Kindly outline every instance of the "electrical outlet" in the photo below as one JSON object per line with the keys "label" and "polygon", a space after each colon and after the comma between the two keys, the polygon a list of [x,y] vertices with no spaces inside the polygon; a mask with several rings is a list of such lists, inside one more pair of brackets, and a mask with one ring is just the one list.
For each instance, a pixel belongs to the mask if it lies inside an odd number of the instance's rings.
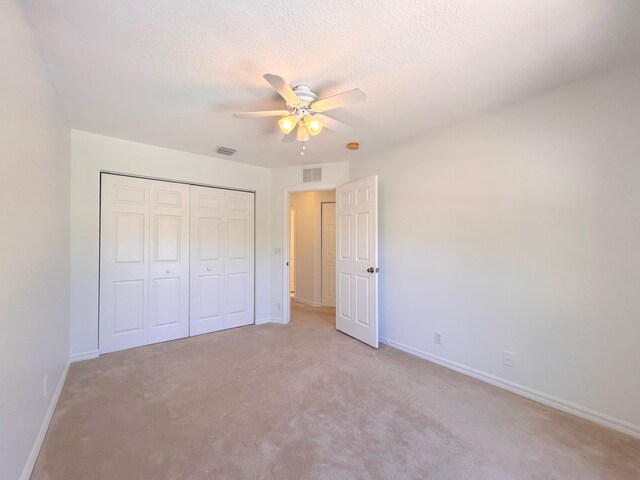
{"label": "electrical outlet", "polygon": [[437,331],[436,331],[434,336],[434,340],[436,344],[443,344],[443,337],[441,332]]}
{"label": "electrical outlet", "polygon": [[43,377],[43,394],[44,398],[47,398],[47,394],[48,390],[47,386],[48,380],[48,374]]}
{"label": "electrical outlet", "polygon": [[506,351],[503,351],[503,364],[510,367],[514,367],[515,360],[515,356],[514,352],[508,351],[504,350]]}
{"label": "electrical outlet", "polygon": [[282,253],[282,249],[280,247],[276,247],[274,250],[275,255],[281,255]]}

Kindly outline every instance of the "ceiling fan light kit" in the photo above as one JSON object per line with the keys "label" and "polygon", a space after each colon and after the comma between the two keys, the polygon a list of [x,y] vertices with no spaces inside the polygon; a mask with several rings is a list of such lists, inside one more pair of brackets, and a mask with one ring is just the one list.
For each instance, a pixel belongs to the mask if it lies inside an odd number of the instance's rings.
{"label": "ceiling fan light kit", "polygon": [[279,127],[285,135],[290,135],[296,128],[296,140],[303,142],[309,141],[310,137],[318,135],[323,129],[326,123],[327,128],[335,130],[348,130],[348,126],[332,118],[323,116],[324,123],[317,115],[330,110],[366,100],[366,94],[361,90],[356,88],[318,101],[318,95],[307,85],[297,85],[292,89],[283,78],[272,74],[264,74],[264,78],[280,95],[285,100],[287,110],[278,110],[234,113],[235,118],[257,118],[275,116],[281,117],[278,121]]}
{"label": "ceiling fan light kit", "polygon": [[308,141],[310,138],[310,133],[308,129],[306,128],[304,124],[299,124],[296,135],[296,139],[299,141],[304,142]]}
{"label": "ceiling fan light kit", "polygon": [[314,136],[318,134],[322,131],[323,127],[323,125],[317,118],[309,116],[311,117],[305,117],[305,125],[309,131],[310,135]]}
{"label": "ceiling fan light kit", "polygon": [[298,117],[293,114],[283,117],[278,121],[280,129],[286,134],[288,134],[292,132],[298,123],[299,121]]}

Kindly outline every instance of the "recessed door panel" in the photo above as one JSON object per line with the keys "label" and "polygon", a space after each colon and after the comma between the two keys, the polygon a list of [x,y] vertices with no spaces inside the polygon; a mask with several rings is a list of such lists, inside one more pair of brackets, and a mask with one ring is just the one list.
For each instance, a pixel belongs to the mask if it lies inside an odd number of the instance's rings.
{"label": "recessed door panel", "polygon": [[351,205],[351,191],[344,191],[340,193],[338,193],[339,203],[341,208],[347,207]]}
{"label": "recessed door panel", "polygon": [[227,287],[228,297],[228,313],[231,315],[245,312],[247,306],[245,300],[247,293],[247,273],[236,273],[228,275],[227,279],[228,289]]}
{"label": "recessed door panel", "polygon": [[245,213],[248,209],[248,198],[236,198],[232,197],[228,198],[227,205],[227,211],[231,213],[235,213],[240,212]]}
{"label": "recessed door panel", "polygon": [[341,215],[340,218],[340,230],[341,234],[338,238],[339,246],[339,255],[340,259],[347,260],[351,258],[351,215]]}
{"label": "recessed door panel", "polygon": [[113,282],[113,298],[115,315],[114,316],[114,325],[113,334],[120,334],[144,330],[145,324],[144,318],[145,310],[145,279],[133,280],[117,281]]}
{"label": "recessed door panel", "polygon": [[135,186],[115,185],[113,189],[115,199],[114,203],[128,204],[133,205],[146,205],[146,190],[145,185]]}
{"label": "recessed door panel", "polygon": [[182,248],[181,229],[182,218],[178,216],[166,216],[158,215],[154,217],[154,233],[156,241],[155,244],[155,262],[180,262],[180,253]]}
{"label": "recessed door panel", "polygon": [[197,219],[198,225],[197,224],[198,234],[197,244],[198,260],[201,261],[215,261],[221,259],[221,241],[220,237],[222,229],[221,226],[222,219],[218,218],[208,218],[202,217]]}
{"label": "recessed door panel", "polygon": [[156,312],[155,317],[155,326],[177,325],[180,321],[181,293],[181,277],[169,277],[167,278],[156,278],[152,287],[153,298],[155,299],[154,307]]}
{"label": "recessed door panel", "polygon": [[240,260],[246,258],[247,250],[247,221],[242,219],[229,219],[227,223],[228,239],[227,237],[228,253],[228,258],[232,260]]}
{"label": "recessed door panel", "polygon": [[182,192],[162,189],[158,187],[154,193],[155,202],[154,206],[167,207],[171,207],[180,208],[182,205]]}
{"label": "recessed door panel", "polygon": [[369,200],[369,195],[370,187],[368,186],[364,186],[364,187],[356,189],[356,205],[368,204]]}
{"label": "recessed door panel", "polygon": [[338,314],[340,316],[350,320],[352,316],[351,309],[351,275],[347,273],[341,272],[338,277],[339,288],[340,294],[341,292],[340,298]]}
{"label": "recessed door panel", "polygon": [[369,212],[356,213],[356,258],[360,261],[368,261],[370,252],[369,243]]}
{"label": "recessed door panel", "polygon": [[369,325],[369,304],[370,278],[363,276],[356,276],[356,322],[361,325],[368,327]]}
{"label": "recessed door panel", "polygon": [[198,321],[222,317],[222,299],[223,292],[221,275],[200,275],[196,286],[200,308]]}
{"label": "recessed door panel", "polygon": [[[115,244],[115,263],[144,263],[145,223],[145,214],[133,214],[114,212],[112,214],[115,219],[115,235],[112,237]],[[106,239],[111,241],[111,238]]]}
{"label": "recessed door panel", "polygon": [[201,210],[220,210],[221,206],[220,204],[223,198],[223,193],[218,193],[216,194],[209,192],[205,193],[199,193],[197,196],[197,208]]}

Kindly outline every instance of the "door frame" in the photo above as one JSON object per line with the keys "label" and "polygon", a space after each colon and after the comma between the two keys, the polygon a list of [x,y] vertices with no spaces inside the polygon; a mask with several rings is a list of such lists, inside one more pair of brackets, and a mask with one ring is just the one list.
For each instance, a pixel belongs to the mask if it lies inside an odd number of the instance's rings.
{"label": "door frame", "polygon": [[256,267],[257,269],[256,254],[257,249],[256,240],[256,223],[257,217],[256,212],[257,202],[257,191],[255,190],[200,183],[196,182],[135,174],[101,169],[98,173],[98,181],[99,185],[98,192],[99,199],[98,206],[98,280],[98,296],[97,309],[98,327],[97,346],[98,356],[103,354],[100,350],[100,307],[101,299],[100,290],[101,286],[102,228],[102,179],[103,174],[120,176],[167,182],[227,190],[244,192],[253,194],[254,212],[254,237],[253,241],[254,245],[254,286],[253,290],[254,302],[253,310],[254,326],[256,321],[256,310],[257,306],[256,297],[257,292],[256,285]]}
{"label": "door frame", "polygon": [[[325,201],[321,203],[321,211],[320,215],[321,227],[321,266],[320,270],[321,274],[320,276],[321,280],[321,301],[320,303],[324,305],[323,298],[324,300],[324,273],[323,275],[324,267],[324,260],[323,262],[324,254],[324,250],[326,246],[324,243],[324,230],[323,226],[324,214],[324,209],[325,205],[331,204],[336,205],[336,201]],[[335,229],[335,223],[334,226]]]}
{"label": "door frame", "polygon": [[282,264],[283,278],[282,288],[283,292],[281,305],[282,311],[282,323],[287,324],[291,321],[290,295],[289,291],[290,279],[289,265],[290,245],[290,217],[291,193],[310,192],[315,192],[333,190],[337,188],[338,184],[323,184],[321,185],[301,185],[293,187],[287,187],[283,188],[284,196],[283,235],[283,246],[282,250],[283,256]]}

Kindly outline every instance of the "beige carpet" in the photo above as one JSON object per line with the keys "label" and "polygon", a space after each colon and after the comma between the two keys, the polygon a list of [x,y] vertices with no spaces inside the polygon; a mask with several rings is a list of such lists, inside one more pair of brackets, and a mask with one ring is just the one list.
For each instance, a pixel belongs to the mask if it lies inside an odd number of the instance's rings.
{"label": "beige carpet", "polygon": [[116,353],[73,365],[32,478],[57,480],[146,479],[438,479],[449,480],[549,479],[640,479],[640,441],[527,400],[384,346],[377,351],[334,330],[332,310],[296,307],[293,325],[253,326]]}

